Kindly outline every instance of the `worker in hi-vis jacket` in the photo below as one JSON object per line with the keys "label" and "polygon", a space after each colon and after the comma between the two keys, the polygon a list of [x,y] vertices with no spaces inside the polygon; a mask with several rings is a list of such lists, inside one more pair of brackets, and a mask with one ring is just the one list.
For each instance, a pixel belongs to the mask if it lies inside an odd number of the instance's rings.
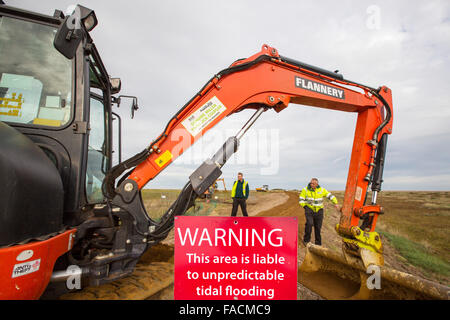
{"label": "worker in hi-vis jacket", "polygon": [[243,216],[248,216],[247,210],[246,207],[246,201],[248,198],[250,192],[248,184],[243,178],[243,175],[240,171],[238,174],[238,180],[235,181],[232,188],[231,192],[231,196],[233,200],[233,203],[231,216],[236,216],[238,208],[238,206],[240,206],[242,211]]}
{"label": "worker in hi-vis jacket", "polygon": [[315,241],[315,245],[322,245],[321,236],[321,230],[324,214],[323,198],[326,197],[334,204],[337,210],[340,210],[336,197],[324,188],[319,186],[319,182],[317,178],[312,178],[308,186],[302,189],[299,198],[299,203],[305,210],[306,221],[303,242],[305,246],[311,239],[312,226],[314,227]]}

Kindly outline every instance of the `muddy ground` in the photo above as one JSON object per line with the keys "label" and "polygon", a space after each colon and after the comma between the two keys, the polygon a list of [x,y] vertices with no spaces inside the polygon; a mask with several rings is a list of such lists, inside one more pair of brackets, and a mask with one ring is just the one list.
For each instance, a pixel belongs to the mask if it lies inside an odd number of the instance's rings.
{"label": "muddy ground", "polygon": [[[153,248],[143,256],[137,267],[136,271],[132,276],[98,288],[88,288],[76,293],[72,293],[62,298],[69,299],[161,299],[168,300],[173,299],[173,251],[174,239],[173,230],[161,244]],[[305,220],[304,211],[298,204],[298,192],[253,192],[246,205],[250,216],[294,216],[298,218],[299,224],[298,230],[299,244],[299,264],[303,261],[307,248],[302,244]],[[211,200],[197,200],[196,207],[189,211],[189,215],[229,216],[231,212],[231,200],[227,192],[217,192]],[[334,228],[338,222],[340,214],[330,203],[326,203],[324,220],[322,230],[322,245],[334,251],[341,252],[341,241]],[[385,265],[398,270],[432,280],[437,280],[408,263],[389,243],[386,239],[382,239],[384,246],[384,253]],[[298,282],[298,299],[305,300],[316,300],[323,298]],[[327,279],[318,277],[312,280],[314,284],[331,291]],[[161,202],[164,208],[166,202],[170,203],[166,198],[167,192],[161,192],[152,200],[153,207],[156,200]],[[341,195],[337,193],[340,203],[342,203]],[[238,215],[242,214],[239,208]]]}

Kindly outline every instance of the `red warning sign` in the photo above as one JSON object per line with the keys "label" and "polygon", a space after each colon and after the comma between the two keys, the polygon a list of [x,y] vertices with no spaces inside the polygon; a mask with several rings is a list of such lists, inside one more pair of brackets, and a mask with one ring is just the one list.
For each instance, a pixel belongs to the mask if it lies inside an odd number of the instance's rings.
{"label": "red warning sign", "polygon": [[175,299],[196,300],[231,300],[235,299],[244,300],[297,300],[297,244],[298,222],[296,217],[221,217],[180,216],[175,218],[175,286],[174,291]]}

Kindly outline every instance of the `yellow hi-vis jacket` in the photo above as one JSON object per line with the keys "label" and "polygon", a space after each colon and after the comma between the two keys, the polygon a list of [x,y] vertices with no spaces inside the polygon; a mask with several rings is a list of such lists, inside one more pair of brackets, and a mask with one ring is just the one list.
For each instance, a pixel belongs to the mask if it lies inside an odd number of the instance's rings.
{"label": "yellow hi-vis jacket", "polygon": [[[248,184],[247,181],[243,180],[242,191],[242,195],[243,193],[244,198],[248,198],[247,192],[247,188]],[[236,197],[236,191],[238,183],[238,180],[236,180],[233,185],[231,192],[231,196],[232,198]]]}
{"label": "yellow hi-vis jacket", "polygon": [[323,197],[328,198],[333,204],[337,204],[338,202],[335,196],[325,189],[319,186],[314,190],[308,185],[307,187],[303,188],[300,194],[299,199],[299,203],[303,208],[306,206],[313,210],[313,212],[317,212],[324,207],[323,202]]}

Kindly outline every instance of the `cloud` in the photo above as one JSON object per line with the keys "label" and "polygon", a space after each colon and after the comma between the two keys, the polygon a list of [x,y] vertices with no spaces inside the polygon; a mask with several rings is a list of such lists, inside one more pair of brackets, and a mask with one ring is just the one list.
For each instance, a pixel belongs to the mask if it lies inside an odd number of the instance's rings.
{"label": "cloud", "polygon": [[[264,42],[276,47],[282,55],[332,70],[339,69],[346,78],[373,86],[387,85],[393,90],[394,108],[394,128],[389,140],[384,187],[388,189],[449,190],[450,118],[448,79],[450,47],[450,3],[446,1],[411,2],[407,1],[345,1],[341,2],[331,1],[312,2],[286,1],[279,3],[268,1],[170,1],[162,2],[134,1],[129,4],[104,1],[81,1],[82,5],[95,9],[99,22],[92,34],[110,74],[122,77],[123,93],[137,95],[141,107],[134,120],[128,119],[129,110],[123,105],[119,111],[124,117],[123,138],[124,158],[130,156],[146,147],[162,130],[169,119],[214,74],[239,58],[250,56],[258,51]],[[224,167],[224,176],[229,180],[234,179],[236,172],[242,170],[253,186],[268,184],[272,187],[297,188],[304,185],[311,176],[319,176],[328,189],[344,189],[350,157],[356,120],[355,114],[292,105],[279,114],[266,112],[251,130],[272,129],[279,131],[279,169],[276,174],[265,176],[260,175],[261,164],[243,165],[235,164]],[[181,187],[187,180],[189,170],[196,167],[175,163],[149,183],[148,187]],[[72,1],[18,1],[9,0],[8,4],[49,14],[56,8],[65,9]],[[252,112],[243,112],[225,119],[216,130],[239,129]],[[378,29],[369,29],[367,8],[373,5],[379,7],[380,19]],[[223,142],[213,141],[209,150],[192,149],[190,157],[209,157]],[[245,151],[246,139],[240,149]]]}

